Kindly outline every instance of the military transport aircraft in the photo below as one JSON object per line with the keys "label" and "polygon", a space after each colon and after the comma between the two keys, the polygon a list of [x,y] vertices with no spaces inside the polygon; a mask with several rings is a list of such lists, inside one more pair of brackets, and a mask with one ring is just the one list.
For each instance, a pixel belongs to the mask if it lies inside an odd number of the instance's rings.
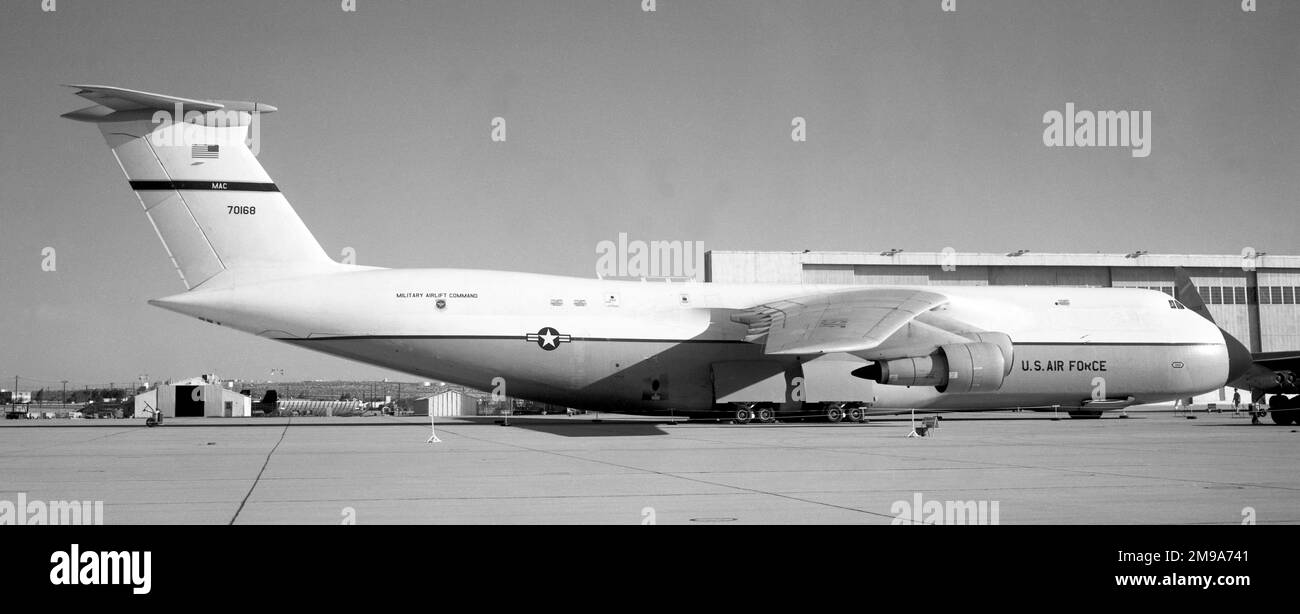
{"label": "military transport aircraft", "polygon": [[1137,404],[1167,401],[1215,390],[1257,367],[1243,347],[1183,303],[1157,291],[1118,288],[771,285],[629,282],[481,270],[384,268],[342,264],[330,259],[245,143],[253,116],[276,108],[256,102],[195,100],[112,87],[84,85],[75,92],[96,104],[64,116],[98,125],[188,291],[149,303],[216,325],[399,371],[547,403],[618,413],[727,416],[741,422],[817,412],[834,421],[859,419],[872,408],[967,410],[1058,407],[1080,417]]}
{"label": "military transport aircraft", "polygon": [[[1285,425],[1300,423],[1300,396],[1285,396],[1300,393],[1300,384],[1295,373],[1300,370],[1300,352],[1283,352],[1251,353],[1248,365],[1227,385],[1251,391],[1254,400],[1261,401],[1269,394],[1273,394],[1268,403],[1268,412],[1276,424]],[[1214,323],[1213,318],[1187,273],[1180,267],[1175,270],[1175,295],[1179,301],[1208,321]],[[1224,330],[1223,335],[1231,353],[1241,355],[1247,353],[1246,347]]]}

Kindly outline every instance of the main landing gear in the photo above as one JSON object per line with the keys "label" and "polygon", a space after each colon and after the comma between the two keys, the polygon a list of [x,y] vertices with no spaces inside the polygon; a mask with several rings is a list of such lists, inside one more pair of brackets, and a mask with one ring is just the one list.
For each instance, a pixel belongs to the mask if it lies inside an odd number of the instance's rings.
{"label": "main landing gear", "polygon": [[745,424],[755,421],[762,423],[776,423],[776,410],[771,404],[753,403],[746,403],[744,404],[738,404],[735,410],[733,421],[739,424]]}
{"label": "main landing gear", "polygon": [[844,403],[831,403],[826,406],[825,413],[827,420],[832,423],[838,423],[845,420],[854,423],[861,423],[866,421],[866,416],[865,409],[859,405],[851,405]]}
{"label": "main landing gear", "polygon": [[1278,425],[1287,425],[1300,424],[1300,395],[1290,397],[1280,394],[1275,394],[1269,400],[1269,414],[1273,422]]}
{"label": "main landing gear", "polygon": [[[863,423],[867,421],[866,406],[854,403],[826,403],[820,405],[806,404],[803,411],[797,414],[788,414],[787,418],[805,419],[823,417],[830,423]],[[730,422],[737,424],[762,423],[769,424],[778,422],[777,403],[735,403],[730,411]]]}

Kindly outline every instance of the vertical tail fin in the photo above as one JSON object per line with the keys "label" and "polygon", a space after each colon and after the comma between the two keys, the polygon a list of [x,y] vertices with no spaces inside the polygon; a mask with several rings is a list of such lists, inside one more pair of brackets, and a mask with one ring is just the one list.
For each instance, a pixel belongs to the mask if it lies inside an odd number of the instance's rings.
{"label": "vertical tail fin", "polygon": [[65,114],[68,119],[97,123],[187,288],[193,289],[226,269],[305,269],[334,265],[272,181],[245,142],[259,115],[277,110],[261,103],[200,101],[103,86],[76,86],[78,95],[95,102],[95,106]]}
{"label": "vertical tail fin", "polygon": [[1189,273],[1182,267],[1174,267],[1175,277],[1175,298],[1190,310],[1212,323],[1216,323],[1205,304],[1197,288],[1191,279]]}
{"label": "vertical tail fin", "polygon": [[[1186,269],[1182,267],[1175,267],[1175,298],[1188,309],[1196,313],[1211,323],[1218,326]],[[1249,350],[1238,340],[1221,327],[1219,328],[1229,354],[1229,374],[1226,384],[1232,384],[1248,372],[1254,362]]]}

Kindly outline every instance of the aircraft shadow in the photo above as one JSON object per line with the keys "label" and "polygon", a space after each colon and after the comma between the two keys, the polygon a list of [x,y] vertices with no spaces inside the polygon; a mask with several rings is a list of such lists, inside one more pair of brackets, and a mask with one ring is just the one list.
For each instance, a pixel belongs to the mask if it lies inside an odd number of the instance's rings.
{"label": "aircraft shadow", "polygon": [[511,419],[508,428],[519,428],[554,435],[566,437],[645,437],[669,435],[657,423],[643,422],[569,423],[537,422],[515,419]]}

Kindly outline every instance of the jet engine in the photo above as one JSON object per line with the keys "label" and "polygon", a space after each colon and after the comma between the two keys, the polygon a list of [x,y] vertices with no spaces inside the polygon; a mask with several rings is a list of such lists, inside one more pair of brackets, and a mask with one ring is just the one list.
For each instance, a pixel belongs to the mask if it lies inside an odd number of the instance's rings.
{"label": "jet engine", "polygon": [[919,386],[935,386],[940,393],[988,392],[999,389],[1012,366],[1009,337],[1005,341],[997,337],[998,333],[986,334],[990,340],[971,343],[941,345],[933,354],[877,361],[852,372],[854,376],[886,385]]}
{"label": "jet engine", "polygon": [[1297,385],[1297,377],[1294,372],[1282,370],[1276,371],[1256,364],[1246,375],[1231,383],[1232,386],[1244,388],[1262,393],[1280,394],[1294,394],[1300,391]]}

